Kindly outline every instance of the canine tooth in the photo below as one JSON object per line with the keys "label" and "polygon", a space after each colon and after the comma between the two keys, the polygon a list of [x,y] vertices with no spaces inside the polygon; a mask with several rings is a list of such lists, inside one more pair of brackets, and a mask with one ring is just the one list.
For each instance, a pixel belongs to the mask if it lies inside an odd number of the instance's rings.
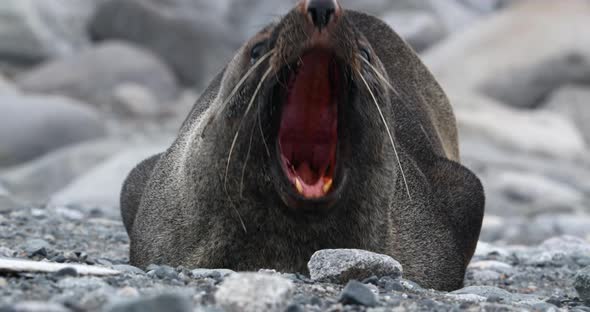
{"label": "canine tooth", "polygon": [[295,181],[295,185],[297,189],[300,194],[303,194],[303,187],[300,180],[298,179],[300,178],[296,178]]}
{"label": "canine tooth", "polygon": [[329,192],[333,184],[333,179],[329,178],[329,179],[324,180],[323,191],[325,194]]}

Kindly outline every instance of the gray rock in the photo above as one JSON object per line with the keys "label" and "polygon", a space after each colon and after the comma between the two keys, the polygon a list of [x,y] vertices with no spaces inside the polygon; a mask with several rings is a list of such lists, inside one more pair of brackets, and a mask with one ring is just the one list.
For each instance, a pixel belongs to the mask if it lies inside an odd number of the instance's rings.
{"label": "gray rock", "polygon": [[30,162],[25,163],[15,167],[4,170],[0,174],[0,178],[4,183],[6,188],[15,196],[37,202],[45,202],[54,193],[65,187],[77,177],[87,173],[89,169],[97,165],[106,159],[114,155],[126,147],[129,144],[119,140],[109,139],[103,139],[103,140],[84,142],[58,149]]}
{"label": "gray rock", "polygon": [[51,250],[51,246],[47,241],[40,239],[29,239],[31,240],[27,240],[27,241],[23,247],[24,251],[26,252],[27,256],[31,257],[39,255],[40,256],[46,257]]}
{"label": "gray rock", "polygon": [[[590,83],[590,28],[582,25],[587,25],[589,9],[585,0],[575,0],[564,2],[544,1],[525,1],[483,21],[475,24],[428,51],[423,59],[445,89],[459,89],[482,92],[505,103],[518,107],[536,107],[550,94],[561,85],[573,82]],[[442,3],[447,1],[434,1]]]}
{"label": "gray rock", "polygon": [[134,266],[122,264],[118,265],[114,265],[111,267],[115,270],[127,273],[138,275],[142,275],[146,274],[146,272],[139,268]]}
{"label": "gray rock", "polygon": [[391,27],[417,51],[419,52],[425,50],[443,39],[446,35],[445,29],[437,18],[433,15],[423,11],[392,11],[380,17]]}
{"label": "gray rock", "polygon": [[359,305],[369,307],[375,307],[378,303],[378,299],[376,295],[365,285],[357,281],[353,280],[348,282],[344,289],[342,291],[339,298],[339,302],[345,305]]}
{"label": "gray rock", "polygon": [[0,4],[0,59],[22,63],[38,62],[48,58],[72,54],[79,48],[87,45],[89,41],[86,34],[86,24],[99,1],[57,0],[46,0],[42,1],[28,0],[3,0]]}
{"label": "gray rock", "polygon": [[[587,146],[580,132],[575,126],[571,120],[557,113],[545,111],[537,111],[533,112],[518,110],[506,106],[501,103],[475,93],[451,89],[446,90],[455,109],[459,131],[463,141],[468,140],[484,141],[486,145],[494,144],[510,151],[526,153],[529,157],[534,156],[571,160],[581,159],[585,158]],[[477,155],[482,155],[485,151],[480,151]],[[514,153],[509,153],[510,157],[514,158]],[[477,148],[482,146],[477,144]],[[502,120],[501,124],[498,120]]]}
{"label": "gray rock", "polygon": [[336,249],[334,250],[321,250],[314,253],[308,263],[308,267],[312,279],[316,281],[321,281],[339,283],[345,283],[352,279],[361,280],[374,276],[380,277],[387,276],[395,278],[401,277],[403,271],[401,264],[389,256],[378,254],[363,250],[345,249]]}
{"label": "gray rock", "polygon": [[156,312],[160,311],[181,312],[193,312],[193,305],[190,299],[183,295],[171,294],[163,294],[148,298],[143,298],[127,301],[117,303],[106,309],[106,311],[113,312]]}
{"label": "gray rock", "polygon": [[575,279],[574,285],[581,299],[590,305],[590,266],[589,266],[584,269],[578,272]]}
{"label": "gray rock", "polygon": [[175,269],[169,266],[165,265],[160,265],[162,266],[156,266],[149,268],[148,276],[152,276],[156,277],[160,279],[169,279],[171,280],[178,279],[178,274]]}
{"label": "gray rock", "polygon": [[4,311],[17,312],[70,312],[71,310],[58,303],[51,303],[39,301],[26,301],[24,302],[17,303],[11,306],[6,307],[6,310],[1,309]]}
{"label": "gray rock", "polygon": [[162,112],[162,108],[160,106],[159,101],[153,93],[147,87],[134,83],[125,83],[116,87],[113,93],[113,108],[119,115],[129,117],[153,117],[158,115]]}
{"label": "gray rock", "polygon": [[262,312],[281,311],[285,309],[293,295],[294,287],[291,281],[278,276],[256,273],[238,273],[228,276],[219,287],[215,295],[215,299],[218,306],[229,312],[235,311],[248,312]]}
{"label": "gray rock", "polygon": [[511,303],[514,298],[513,294],[505,290],[501,289],[497,287],[489,286],[469,286],[452,292],[450,293],[455,295],[470,294],[477,295],[483,297],[488,298],[492,297],[501,299],[503,303]]}
{"label": "gray rock", "polygon": [[124,180],[132,169],[141,161],[155,154],[163,152],[166,148],[165,144],[162,145],[142,146],[127,149],[112,157],[89,171],[84,175],[76,179],[63,189],[51,196],[48,206],[53,209],[64,206],[75,206],[83,210],[90,212],[99,212],[105,216],[111,218],[120,218],[119,203],[120,190]]}
{"label": "gray rock", "polygon": [[0,95],[0,150],[0,166],[6,166],[15,165],[36,158],[48,152],[64,146],[101,137],[105,134],[104,125],[96,111],[79,102],[67,98],[52,96],[43,97],[37,96]]}
{"label": "gray rock", "polygon": [[587,143],[590,144],[590,104],[590,87],[584,86],[567,85],[554,92],[543,106],[546,109],[564,114],[572,120],[582,133]]}
{"label": "gray rock", "polygon": [[234,274],[237,272],[227,269],[195,269],[191,271],[192,277],[197,279],[210,278],[217,279],[224,278],[232,274]]}
{"label": "gray rock", "polygon": [[18,93],[16,86],[11,82],[10,82],[0,74],[0,94],[11,94]]}
{"label": "gray rock", "polygon": [[96,40],[111,39],[118,39],[130,41],[146,47],[158,55],[170,65],[184,83],[203,85],[230,59],[233,50],[241,44],[240,40],[233,34],[237,33],[227,26],[221,13],[211,12],[210,8],[212,4],[208,1],[190,1],[175,0],[169,1],[147,0],[111,0],[100,6],[90,25],[91,34]]}
{"label": "gray rock", "polygon": [[86,49],[74,56],[57,59],[42,65],[17,77],[17,83],[22,90],[29,92],[59,94],[79,99],[89,103],[106,112],[116,112],[126,109],[117,107],[117,102],[114,98],[117,88],[124,84],[130,83],[147,88],[157,95],[156,100],[160,103],[165,104],[172,101],[176,96],[178,91],[173,73],[152,53],[132,44],[121,42],[105,42],[94,47]]}

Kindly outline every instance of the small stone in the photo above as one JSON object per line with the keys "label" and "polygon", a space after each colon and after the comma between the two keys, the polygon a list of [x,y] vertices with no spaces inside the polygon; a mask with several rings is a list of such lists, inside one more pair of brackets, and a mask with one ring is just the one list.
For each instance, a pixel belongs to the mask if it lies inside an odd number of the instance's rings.
{"label": "small stone", "polygon": [[449,294],[472,294],[477,295],[483,297],[487,299],[498,300],[498,299],[504,303],[511,303],[513,296],[513,294],[503,289],[497,287],[489,286],[470,286],[452,292]]}
{"label": "small stone", "polygon": [[54,303],[33,301],[29,301],[25,302],[21,302],[9,307],[6,311],[15,312],[70,312],[71,310],[58,303]]}
{"label": "small stone", "polygon": [[215,279],[221,279],[235,273],[236,272],[228,269],[195,269],[191,271],[193,278],[198,279],[210,278]]}
{"label": "small stone", "polygon": [[3,288],[7,286],[8,284],[7,280],[4,278],[0,277],[0,288]]}
{"label": "small stone", "polygon": [[117,295],[122,297],[129,298],[134,298],[139,297],[139,291],[135,288],[127,286],[127,287],[122,288],[117,291]]}
{"label": "small stone", "polygon": [[160,279],[169,279],[171,280],[178,279],[178,274],[175,269],[171,267],[166,265],[161,265],[163,266],[159,266],[155,269],[149,272],[148,271],[148,275],[153,275]]}
{"label": "small stone", "polygon": [[164,294],[149,298],[134,299],[133,300],[117,303],[113,305],[105,311],[114,312],[127,312],[131,311],[152,312],[164,311],[173,312],[191,312],[193,309],[190,299],[185,296],[174,294]]}
{"label": "small stone", "polygon": [[78,275],[78,273],[76,269],[72,267],[66,267],[64,268],[59,270],[53,275],[58,278],[67,277],[77,277]]}
{"label": "small stone", "polygon": [[580,297],[586,304],[590,305],[590,266],[579,271],[575,278],[574,286],[578,293]]}
{"label": "small stone", "polygon": [[373,307],[377,305],[378,301],[377,297],[370,288],[363,284],[354,280],[350,280],[340,295],[339,302],[345,305],[359,305],[369,307]]}
{"label": "small stone", "polygon": [[143,275],[146,273],[142,270],[134,266],[122,264],[120,265],[115,265],[114,264],[113,269],[126,273],[139,275]]}
{"label": "small stone", "polygon": [[24,251],[25,251],[28,257],[33,257],[38,255],[44,257],[48,256],[48,252],[50,249],[50,245],[47,241],[40,239],[32,239],[28,241],[27,241],[24,247]]}
{"label": "small stone", "polygon": [[348,249],[336,249],[332,250],[320,250],[313,254],[308,264],[311,277],[314,281],[330,282],[343,284],[351,280],[362,280],[374,276],[380,277],[387,276],[398,278],[402,276],[402,268],[401,264],[389,256],[362,250]]}
{"label": "small stone", "polygon": [[294,286],[292,282],[280,276],[255,273],[236,273],[227,277],[215,294],[215,300],[220,307],[230,312],[234,311],[249,312],[281,311],[285,309],[293,294]]}

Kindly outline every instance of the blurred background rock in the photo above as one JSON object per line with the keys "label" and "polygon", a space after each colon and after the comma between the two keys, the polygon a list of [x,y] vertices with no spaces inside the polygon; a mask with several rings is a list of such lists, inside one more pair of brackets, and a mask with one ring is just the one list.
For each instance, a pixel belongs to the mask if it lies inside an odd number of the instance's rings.
{"label": "blurred background rock", "polygon": [[[246,39],[269,22],[288,11],[294,1],[282,0],[1,0],[0,5],[0,196],[23,203],[81,210],[117,220],[119,188],[127,172],[142,159],[166,148],[200,92]],[[375,14],[383,19],[413,46],[438,79],[453,103],[459,124],[463,162],[481,177],[487,191],[487,208],[481,240],[499,243],[534,244],[556,235],[571,234],[590,241],[590,0],[342,0],[345,7]]]}

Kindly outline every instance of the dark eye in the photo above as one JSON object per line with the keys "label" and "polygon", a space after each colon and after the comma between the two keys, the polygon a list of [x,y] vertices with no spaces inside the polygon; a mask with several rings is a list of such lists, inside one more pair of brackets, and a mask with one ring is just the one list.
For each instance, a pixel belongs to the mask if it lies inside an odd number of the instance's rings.
{"label": "dark eye", "polygon": [[259,58],[263,56],[266,45],[266,43],[264,42],[259,42],[253,47],[250,53],[251,57],[251,63],[254,64]]}
{"label": "dark eye", "polygon": [[360,48],[360,53],[361,55],[366,61],[371,62],[371,59],[370,54],[368,50],[369,49],[364,48]]}

